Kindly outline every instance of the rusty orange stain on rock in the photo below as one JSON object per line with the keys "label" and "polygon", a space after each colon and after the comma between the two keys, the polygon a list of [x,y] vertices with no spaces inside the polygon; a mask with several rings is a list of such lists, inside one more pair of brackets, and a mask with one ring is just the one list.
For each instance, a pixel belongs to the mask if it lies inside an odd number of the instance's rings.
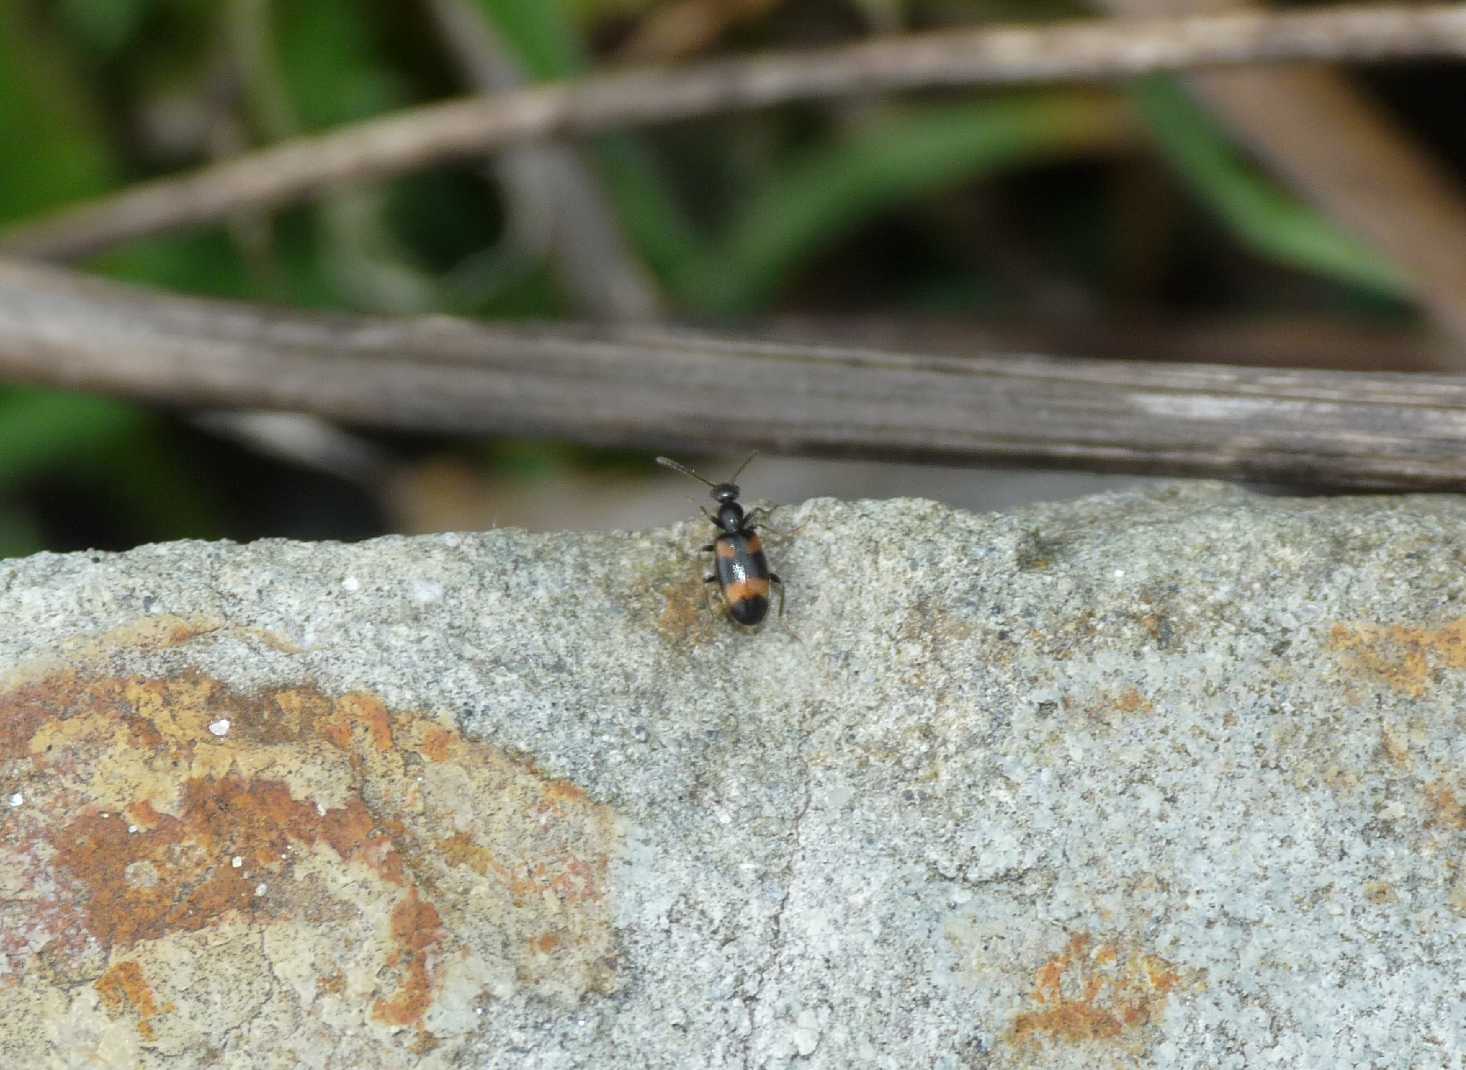
{"label": "rusty orange stain on rock", "polygon": [[1435,827],[1454,829],[1466,829],[1466,805],[1459,800],[1453,787],[1442,780],[1437,780],[1425,786],[1424,792],[1428,810],[1427,824]]}
{"label": "rusty orange stain on rock", "polygon": [[1466,618],[1433,628],[1367,624],[1335,624],[1329,631],[1329,647],[1363,672],[1412,697],[1422,697],[1438,669],[1466,669]]}
{"label": "rusty orange stain on rock", "polygon": [[1065,708],[1081,708],[1086,715],[1093,720],[1108,725],[1114,725],[1123,718],[1154,713],[1154,704],[1134,686],[1119,692],[1102,692],[1084,699],[1072,700],[1064,699]]}
{"label": "rusty orange stain on rock", "polygon": [[500,867],[496,870],[493,856],[491,852],[475,843],[469,834],[460,832],[439,841],[438,850],[451,865],[468,867],[481,876],[485,876],[494,873],[507,882],[510,876]]}
{"label": "rusty orange stain on rock", "polygon": [[130,823],[145,831],[150,831],[158,827],[163,818],[154,808],[150,800],[146,799],[141,799],[129,805],[125,812]]}
{"label": "rusty orange stain on rock", "polygon": [[[295,800],[282,782],[228,777],[222,780],[189,780],[182,786],[182,816],[157,815],[151,827],[133,826],[119,813],[86,813],[64,826],[54,844],[58,865],[81,885],[88,930],[108,947],[124,947],[173,932],[195,931],[216,924],[230,912],[262,909],[254,889],[261,875],[281,872],[291,844],[327,843],[342,862],[361,860],[387,882],[404,883],[402,865],[390,843],[371,834],[373,821],[360,799],[351,799],[347,806],[320,813],[315,805]],[[144,863],[157,878],[142,886],[128,878],[129,867]]]}
{"label": "rusty orange stain on rock", "polygon": [[467,833],[458,833],[437,842],[438,851],[451,865],[469,868],[481,876],[493,876],[512,896],[517,906],[552,892],[557,900],[571,907],[601,899],[607,870],[603,861],[588,862],[576,857],[555,858],[548,862],[535,862],[527,867],[511,868],[497,859],[493,852],[476,843]]}
{"label": "rusty orange stain on rock", "polygon": [[657,617],[657,630],[664,641],[672,644],[696,647],[708,644],[716,638],[719,613],[700,578],[689,569],[684,561],[679,561],[671,574],[651,575],[646,578],[647,587],[660,588],[662,607]]}
{"label": "rusty orange stain on rock", "polygon": [[1181,980],[1179,973],[1164,959],[1110,942],[1095,944],[1089,935],[1072,934],[1064,951],[1045,962],[1036,971],[1031,999],[1036,1008],[1017,1015],[1008,1033],[1014,1043],[1027,1044],[1048,1041],[1070,1044],[1115,1041],[1158,1019]]}
{"label": "rusty orange stain on rock", "polygon": [[354,691],[343,696],[335,703],[334,713],[326,722],[328,736],[343,749],[350,749],[353,735],[356,731],[364,731],[378,753],[385,753],[393,748],[393,740],[389,716],[385,706],[377,697]]}
{"label": "rusty orange stain on rock", "polygon": [[1141,713],[1148,714],[1154,712],[1154,705],[1142,695],[1138,689],[1132,687],[1119,695],[1115,700],[1114,708],[1122,713],[1128,714]]}
{"label": "rusty orange stain on rock", "polygon": [[139,1036],[145,1041],[155,1040],[155,1032],[151,1019],[172,1009],[172,1005],[160,1009],[153,991],[146,981],[140,966],[136,961],[124,960],[113,965],[93,984],[105,1007],[114,1014],[119,1014],[130,1008],[137,1018]]}
{"label": "rusty orange stain on rock", "polygon": [[75,672],[64,670],[55,677],[18,686],[6,695],[4,717],[0,717],[0,760],[28,757],[31,741],[41,727],[57,719],[58,711],[55,697],[62,694],[79,707],[92,706],[92,698],[85,693],[88,685]]}
{"label": "rusty orange stain on rock", "polygon": [[420,1023],[431,1005],[432,983],[430,960],[445,936],[441,918],[431,903],[422,900],[414,887],[392,912],[391,929],[394,948],[386,962],[389,969],[395,970],[399,977],[397,990],[391,998],[378,1001],[373,1009],[373,1016],[378,1020],[394,1026],[406,1026]]}
{"label": "rusty orange stain on rock", "polygon": [[[617,960],[607,875],[620,838],[617,814],[568,781],[545,774],[524,756],[464,737],[448,719],[390,709],[379,697],[358,690],[335,698],[307,682],[246,694],[193,668],[155,677],[108,675],[116,649],[92,663],[16,673],[0,697],[0,778],[28,799],[0,847],[0,859],[28,887],[47,889],[42,901],[0,900],[0,973],[14,983],[51,987],[58,977],[93,976],[107,1012],[131,1007],[149,1039],[161,1010],[144,979],[197,946],[197,934],[289,926],[289,940],[230,942],[252,956],[302,955],[301,975],[319,977],[317,1000],[337,1001],[330,1020],[348,1032],[380,1030],[384,1065],[397,1065],[403,1044],[421,1052],[468,1035],[471,1022],[445,1042],[428,1033],[424,1019],[451,978],[458,994],[488,976],[516,976],[528,991],[543,983],[560,998],[613,990]],[[149,630],[151,650],[229,635],[226,629],[179,625]],[[209,1039],[212,1013],[180,996],[176,1019]],[[283,987],[270,990],[276,1016],[304,1013]]]}
{"label": "rusty orange stain on rock", "polygon": [[566,780],[556,779],[547,782],[543,792],[543,805],[558,809],[583,805],[587,799],[586,793],[578,786]]}
{"label": "rusty orange stain on rock", "polygon": [[442,762],[450,760],[455,754],[455,734],[446,729],[434,726],[428,728],[418,747],[419,752],[431,762]]}

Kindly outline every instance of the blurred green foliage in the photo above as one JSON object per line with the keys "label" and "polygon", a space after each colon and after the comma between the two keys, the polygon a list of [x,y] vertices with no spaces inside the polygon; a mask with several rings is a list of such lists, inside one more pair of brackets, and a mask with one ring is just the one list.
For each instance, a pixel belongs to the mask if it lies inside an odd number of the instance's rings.
{"label": "blurred green foliage", "polygon": [[1365,244],[1342,231],[1244,162],[1217,124],[1169,77],[1154,77],[1140,81],[1133,95],[1162,152],[1180,174],[1242,241],[1263,256],[1391,298],[1406,298],[1409,289],[1398,270]]}
{"label": "blurred green foliage", "polygon": [[[1233,241],[1280,277],[1324,288],[1332,303],[1404,299],[1398,272],[1255,169],[1174,83],[1156,78],[1123,95],[1061,90],[1022,94],[952,93],[887,103],[800,108],[601,138],[581,154],[606,189],[616,219],[678,317],[754,317],[792,310],[900,310],[933,302],[976,310],[1011,296],[1001,249],[1021,238],[1023,263],[1102,296],[1113,255],[1094,236],[1117,232],[1119,174],[1157,152],[1172,168],[1176,215],[1189,223],[1145,251],[1170,273],[1211,271],[1209,242]],[[425,3],[348,0],[53,0],[0,2],[0,226],[277,139],[332,127],[465,91]],[[117,278],[206,295],[397,312],[449,310],[496,318],[576,315],[575,295],[560,292],[535,248],[524,248],[490,171],[468,165],[407,177],[375,190],[334,192],[317,203],[114,250],[88,266]],[[239,533],[216,486],[229,485],[177,421],[130,403],[11,388],[0,395],[0,553],[13,554],[109,536],[48,530],[40,486],[106,486],[106,501],[129,515],[127,539]],[[568,79],[616,58],[617,48],[658,0],[457,0],[479,13],[529,80]],[[789,0],[728,34],[728,48],[799,47],[848,37],[873,23],[928,26],[954,19],[1051,16],[1074,10],[1062,2],[887,0],[809,5]],[[961,226],[999,219],[1001,242]],[[288,516],[259,523],[259,529],[291,532]],[[1045,310],[1011,306],[1011,318],[1043,318]],[[871,291],[886,276],[904,280],[888,292]]]}

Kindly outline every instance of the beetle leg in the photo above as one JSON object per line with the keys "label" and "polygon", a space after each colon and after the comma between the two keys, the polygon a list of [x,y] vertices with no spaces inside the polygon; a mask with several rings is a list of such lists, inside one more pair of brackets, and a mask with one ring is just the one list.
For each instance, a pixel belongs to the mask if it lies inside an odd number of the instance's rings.
{"label": "beetle leg", "polygon": [[779,616],[782,621],[784,613],[785,593],[784,581],[776,574],[770,573],[769,577],[771,582],[777,585],[779,597]]}

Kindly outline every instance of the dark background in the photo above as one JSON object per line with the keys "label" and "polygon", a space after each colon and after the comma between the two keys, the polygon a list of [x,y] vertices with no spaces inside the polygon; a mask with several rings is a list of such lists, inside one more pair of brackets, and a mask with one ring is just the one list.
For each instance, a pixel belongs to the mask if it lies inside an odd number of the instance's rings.
{"label": "dark background", "polygon": [[[579,153],[670,319],[934,347],[977,332],[1054,341],[1072,351],[1164,358],[1185,340],[1244,337],[1288,364],[1290,338],[1306,343],[1324,331],[1406,331],[1420,321],[1395,270],[1269,175],[1169,77],[1124,86],[930,94],[782,109],[598,139]],[[389,435],[299,418],[167,411],[110,399],[0,386],[0,554],[125,546],[180,537],[353,537],[489,525],[650,527],[689,515],[699,488],[653,468],[650,457],[537,442]],[[0,0],[0,226],[288,137],[464,93],[472,86],[428,5],[410,0]],[[318,308],[511,319],[587,317],[582,296],[567,291],[533,214],[505,193],[502,171],[489,164],[448,168],[183,235],[130,244],[84,265],[112,278],[194,293]],[[933,0],[460,0],[492,29],[527,78],[570,78],[601,65],[835,44],[881,32],[1094,14],[1064,3]],[[743,479],[752,498],[924,494],[974,506],[997,506],[1133,482],[1078,475],[965,471],[764,458]],[[1357,71],[1357,81],[1456,174],[1466,170],[1466,67],[1429,64]],[[683,458],[718,477],[739,458]]]}

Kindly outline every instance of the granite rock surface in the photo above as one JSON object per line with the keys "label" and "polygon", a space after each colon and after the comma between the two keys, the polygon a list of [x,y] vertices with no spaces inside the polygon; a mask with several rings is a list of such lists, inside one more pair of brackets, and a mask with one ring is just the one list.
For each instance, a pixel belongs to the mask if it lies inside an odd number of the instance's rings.
{"label": "granite rock surface", "polygon": [[177,543],[109,554],[39,555],[0,569],[0,1066],[169,1068],[1040,1067],[1462,1067],[1466,1046],[1466,502],[1450,497],[1281,500],[1202,483],[977,517],[924,501],[812,502],[775,511],[767,544],[789,594],[787,617],[744,631],[708,609],[696,554],[704,523],[648,532],[545,535],[506,530],[342,545]]}

